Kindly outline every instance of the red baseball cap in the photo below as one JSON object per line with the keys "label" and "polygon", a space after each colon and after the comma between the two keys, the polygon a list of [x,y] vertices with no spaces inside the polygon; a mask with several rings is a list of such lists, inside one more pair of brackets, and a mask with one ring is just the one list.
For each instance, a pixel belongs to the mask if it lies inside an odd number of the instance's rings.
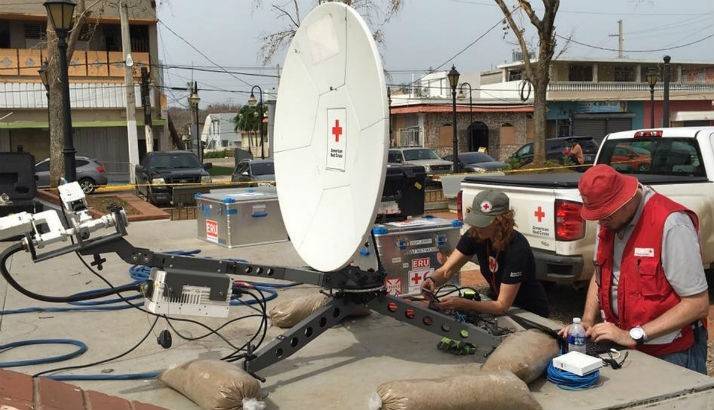
{"label": "red baseball cap", "polygon": [[599,164],[592,167],[585,172],[577,185],[584,203],[581,212],[581,216],[587,220],[598,220],[603,219],[611,215],[623,206],[635,196],[639,185],[637,178],[619,173],[611,167],[603,164]]}

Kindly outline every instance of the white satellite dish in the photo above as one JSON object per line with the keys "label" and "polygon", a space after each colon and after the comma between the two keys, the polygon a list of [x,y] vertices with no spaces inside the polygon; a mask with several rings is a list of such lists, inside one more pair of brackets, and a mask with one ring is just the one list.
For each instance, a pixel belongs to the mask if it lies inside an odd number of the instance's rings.
{"label": "white satellite dish", "polygon": [[303,20],[288,49],[278,92],[273,143],[278,197],[285,225],[294,247],[305,262],[315,269],[322,271],[339,270],[351,261],[373,225],[385,178],[388,143],[388,107],[384,74],[377,47],[364,20],[350,7],[338,2],[329,2],[318,6]]}

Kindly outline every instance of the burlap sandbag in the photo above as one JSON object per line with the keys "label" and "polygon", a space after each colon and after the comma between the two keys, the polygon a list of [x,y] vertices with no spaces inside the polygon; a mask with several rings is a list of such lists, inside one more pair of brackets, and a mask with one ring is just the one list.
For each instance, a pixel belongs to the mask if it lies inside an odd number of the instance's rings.
{"label": "burlap sandbag", "polygon": [[377,393],[370,401],[370,409],[393,410],[508,410],[516,409],[523,410],[536,410],[541,408],[528,389],[526,384],[510,372],[484,372],[477,374],[448,377],[440,379],[422,379],[395,381],[383,384],[378,387]]}
{"label": "burlap sandbag", "polygon": [[482,367],[482,370],[509,370],[526,383],[530,383],[542,375],[551,359],[559,354],[558,342],[552,337],[538,330],[531,329],[526,331],[519,332],[509,335],[488,358]]}
{"label": "burlap sandbag", "polygon": [[218,360],[195,360],[165,371],[159,376],[159,380],[181,393],[205,410],[243,410],[243,398],[250,398],[260,399],[260,385],[258,381],[247,373],[237,365]]}
{"label": "burlap sandbag", "polygon": [[315,311],[326,304],[329,300],[328,296],[321,293],[316,293],[311,295],[290,299],[280,301],[270,308],[269,314],[273,325],[282,328],[289,328],[295,325]]}

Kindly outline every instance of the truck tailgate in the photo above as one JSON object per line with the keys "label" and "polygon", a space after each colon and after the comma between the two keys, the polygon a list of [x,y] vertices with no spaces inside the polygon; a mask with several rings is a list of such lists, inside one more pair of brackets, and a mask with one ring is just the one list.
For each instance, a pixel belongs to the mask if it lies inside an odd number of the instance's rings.
{"label": "truck tailgate", "polygon": [[499,184],[478,183],[465,181],[463,185],[463,203],[464,209],[471,207],[474,197],[480,192],[487,189],[499,190],[509,196],[511,207],[515,212],[514,216],[517,230],[527,238],[532,247],[544,250],[556,251],[554,210],[556,195],[554,188],[545,188],[510,186]]}

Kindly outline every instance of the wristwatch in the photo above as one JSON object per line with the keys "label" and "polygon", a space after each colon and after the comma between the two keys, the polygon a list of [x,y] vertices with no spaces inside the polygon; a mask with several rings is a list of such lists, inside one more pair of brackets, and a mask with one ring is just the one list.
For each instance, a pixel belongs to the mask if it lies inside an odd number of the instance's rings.
{"label": "wristwatch", "polygon": [[646,340],[646,335],[643,328],[639,326],[637,326],[630,329],[629,334],[631,338],[635,341],[637,345],[642,345]]}

